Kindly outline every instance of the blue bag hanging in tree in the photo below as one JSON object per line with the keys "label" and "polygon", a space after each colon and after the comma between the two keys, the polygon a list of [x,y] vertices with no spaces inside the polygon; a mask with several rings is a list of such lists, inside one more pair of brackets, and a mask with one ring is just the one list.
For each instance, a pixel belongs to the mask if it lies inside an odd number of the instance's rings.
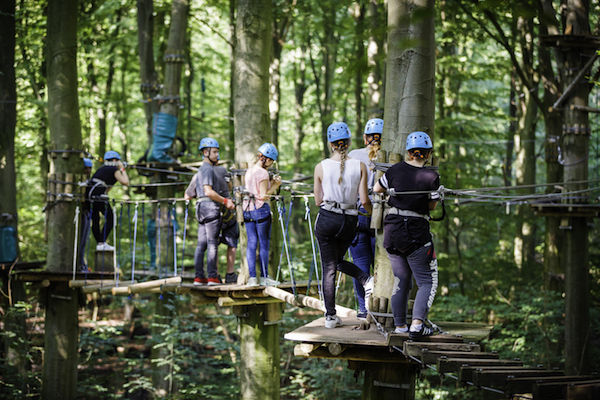
{"label": "blue bag hanging in tree", "polygon": [[153,142],[151,151],[149,153],[148,161],[156,161],[164,163],[172,163],[176,160],[166,153],[170,150],[176,135],[178,117],[165,113],[155,113],[153,116]]}
{"label": "blue bag hanging in tree", "polygon": [[12,263],[17,257],[17,244],[16,229],[12,226],[0,226],[0,263]]}

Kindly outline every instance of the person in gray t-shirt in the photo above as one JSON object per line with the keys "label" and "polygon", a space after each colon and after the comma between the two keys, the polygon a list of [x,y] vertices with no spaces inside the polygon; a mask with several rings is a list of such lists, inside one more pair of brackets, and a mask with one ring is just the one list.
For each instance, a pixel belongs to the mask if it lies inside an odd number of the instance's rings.
{"label": "person in gray t-shirt", "polygon": [[[214,138],[203,138],[200,142],[199,150],[203,153],[203,162],[199,170],[193,177],[185,192],[185,200],[197,197],[196,216],[199,224],[198,229],[198,241],[194,257],[195,269],[194,285],[217,285],[221,283],[217,271],[217,253],[221,224],[221,204],[230,210],[235,208],[232,200],[219,194],[218,190],[221,186],[215,175],[214,168],[218,161],[219,155],[219,144]],[[204,273],[204,252],[207,253],[207,279]]]}

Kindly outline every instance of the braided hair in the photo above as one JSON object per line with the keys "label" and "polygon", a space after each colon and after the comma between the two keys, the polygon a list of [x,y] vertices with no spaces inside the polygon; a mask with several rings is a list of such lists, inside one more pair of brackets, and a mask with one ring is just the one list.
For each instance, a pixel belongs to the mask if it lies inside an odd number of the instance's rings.
{"label": "braided hair", "polygon": [[341,157],[340,168],[340,176],[337,183],[341,184],[343,181],[343,176],[345,168],[345,164],[347,157],[348,152],[347,152],[349,144],[349,139],[341,139],[331,143],[334,150],[339,152]]}

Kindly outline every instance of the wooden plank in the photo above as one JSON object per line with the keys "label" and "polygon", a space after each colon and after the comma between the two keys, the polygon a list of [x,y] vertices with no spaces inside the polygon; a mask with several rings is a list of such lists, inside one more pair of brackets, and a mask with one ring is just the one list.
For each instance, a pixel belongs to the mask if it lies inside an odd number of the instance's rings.
{"label": "wooden plank", "polygon": [[534,386],[538,386],[542,385],[543,397],[537,397],[552,400],[564,399],[566,396],[566,387],[569,382],[584,382],[598,377],[590,376],[547,376],[545,377],[522,377],[508,378],[505,390],[508,393],[534,393]]}
{"label": "wooden plank", "polygon": [[[418,342],[421,343],[462,343],[465,341],[461,338],[453,335],[443,334],[436,334],[438,335],[427,336],[419,339]],[[409,333],[402,333],[396,334],[391,332],[388,336],[388,346],[396,346],[403,347],[404,343],[410,340],[408,334]]]}
{"label": "wooden plank", "polygon": [[600,399],[600,381],[594,381],[593,383],[589,383],[581,384],[577,383],[571,384],[567,387],[567,400],[583,400]]}
{"label": "wooden plank", "polygon": [[549,370],[532,370],[528,371],[524,370],[514,369],[515,370],[497,371],[492,371],[478,370],[474,372],[473,381],[474,384],[480,386],[487,386],[504,388],[506,386],[508,378],[525,377],[543,377],[564,375],[563,371]]}
{"label": "wooden plank", "polygon": [[541,368],[520,367],[510,366],[481,367],[479,366],[464,366],[459,370],[458,377],[458,382],[463,383],[469,382],[473,383],[475,372],[488,371],[508,371],[512,370],[527,371],[540,371]]}
{"label": "wooden plank", "polygon": [[346,347],[340,354],[334,355],[328,349],[329,346],[325,347],[321,346],[315,348],[308,352],[296,345],[294,349],[294,355],[301,357],[310,358],[341,359],[351,361],[357,361],[373,363],[384,363],[407,364],[411,362],[407,359],[400,353],[398,352],[391,352],[386,349],[358,347]]}
{"label": "wooden plank", "polygon": [[439,359],[446,358],[450,358],[491,359],[498,359],[499,357],[497,353],[479,352],[470,352],[448,351],[431,351],[427,349],[423,349],[421,355],[421,361],[427,364],[436,364]]}
{"label": "wooden plank", "polygon": [[440,373],[453,372],[458,372],[462,366],[475,366],[479,367],[494,366],[522,366],[522,361],[512,360],[484,359],[476,359],[454,358],[448,358],[444,359],[438,359],[438,370]]}
{"label": "wooden plank", "polygon": [[236,299],[230,297],[220,297],[217,299],[217,303],[219,306],[226,307],[238,306],[247,305],[264,304],[277,303],[281,303],[281,300],[269,297],[261,298]]}
{"label": "wooden plank", "polygon": [[313,343],[330,343],[351,344],[359,346],[375,346],[386,347],[387,352],[387,339],[373,327],[367,330],[359,330],[360,322],[357,318],[347,317],[341,317],[343,324],[342,326],[334,329],[329,329],[324,327],[325,318],[321,317],[284,335],[284,339],[295,341]]}
{"label": "wooden plank", "polygon": [[453,351],[468,352],[472,351],[476,352],[480,351],[480,346],[476,344],[472,343],[435,343],[431,342],[427,343],[421,342],[415,342],[405,341],[403,347],[403,352],[407,355],[418,357],[422,356],[422,351],[425,349],[432,351]]}
{"label": "wooden plank", "polygon": [[473,341],[478,342],[487,338],[488,338],[490,333],[493,328],[493,325],[482,323],[448,321],[434,321],[445,332],[452,335],[459,336],[468,341]]}

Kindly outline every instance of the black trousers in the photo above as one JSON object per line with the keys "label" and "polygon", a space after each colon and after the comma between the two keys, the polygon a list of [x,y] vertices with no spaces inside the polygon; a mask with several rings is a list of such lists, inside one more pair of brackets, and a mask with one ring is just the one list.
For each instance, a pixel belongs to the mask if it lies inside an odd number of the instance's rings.
{"label": "black trousers", "polygon": [[340,271],[356,279],[364,286],[370,275],[363,271],[354,264],[343,259],[356,234],[358,217],[356,216],[340,214],[322,209],[319,212],[315,226],[315,231],[320,250],[322,269],[322,283],[323,293],[326,311],[326,315],[335,315],[335,277],[336,271]]}
{"label": "black trousers", "polygon": [[[92,232],[97,243],[105,242],[113,227],[114,219],[113,211],[111,207],[107,201],[91,201],[91,208]],[[103,227],[101,229],[100,222],[100,214],[103,214],[105,217],[105,222]]]}

